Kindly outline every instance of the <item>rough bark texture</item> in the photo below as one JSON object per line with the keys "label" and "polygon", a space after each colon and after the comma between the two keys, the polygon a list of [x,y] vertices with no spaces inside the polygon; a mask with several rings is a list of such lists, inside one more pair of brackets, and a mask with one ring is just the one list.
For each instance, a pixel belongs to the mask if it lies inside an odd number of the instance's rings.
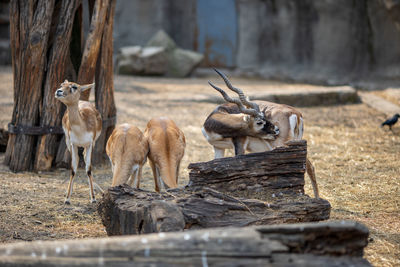
{"label": "rough bark texture", "polygon": [[106,143],[115,126],[115,121],[111,120],[116,117],[116,109],[114,100],[113,65],[113,21],[116,1],[112,1],[107,12],[102,41],[100,49],[99,58],[97,62],[96,77],[95,81],[98,89],[96,89],[95,94],[96,107],[102,115],[103,121],[102,133],[96,143],[93,154],[93,162],[100,162],[103,158],[105,154],[105,149]]}
{"label": "rough bark texture", "polygon": [[131,188],[125,185],[108,189],[98,206],[98,210],[108,235],[138,234],[189,229],[231,226],[240,226],[282,223],[318,221],[328,219],[330,214],[330,204],[325,200],[311,198],[305,195],[303,190],[306,152],[306,141],[298,141],[269,152],[250,154],[232,158],[224,158],[202,163],[190,164],[191,171],[189,185],[183,188],[170,190],[160,194]]}
{"label": "rough bark texture", "polygon": [[[40,108],[42,103],[42,85],[45,74],[45,70],[47,46],[54,7],[54,0],[50,1],[21,1],[15,0],[11,2],[10,13],[10,26],[14,79],[14,109],[11,123],[15,125],[34,126],[39,123]],[[5,161],[12,171],[26,170],[32,167],[34,160],[36,139],[34,136],[21,134],[17,135],[11,134],[8,143]]]}
{"label": "rough bark texture", "polygon": [[6,266],[59,266],[63,265],[76,266],[203,266],[371,266],[368,261],[362,258],[363,250],[367,243],[368,229],[359,223],[348,221],[337,222],[311,223],[304,224],[217,229],[210,229],[176,233],[163,233],[140,236],[130,236],[114,238],[42,242],[21,243],[0,245],[0,264]]}
{"label": "rough bark texture", "polygon": [[[54,92],[62,81],[68,79],[82,83],[89,83],[93,82],[95,75],[98,82],[96,95],[97,105],[104,119],[115,115],[115,106],[113,96],[113,80],[112,61],[109,55],[112,50],[112,31],[115,0],[101,0],[91,1],[93,14],[91,19],[90,32],[84,47],[82,31],[82,0],[66,1],[27,1],[12,0],[10,7],[10,26],[14,83],[14,108],[11,124],[14,129],[28,129],[32,126],[53,127],[61,127],[61,120],[65,107],[54,98]],[[65,150],[65,140],[59,135],[53,133],[41,135],[26,133],[10,133],[5,159],[5,163],[9,166],[12,171],[37,170],[48,170],[54,165],[56,156],[65,165],[69,165],[69,154]],[[105,142],[101,141],[101,148],[96,148],[100,153],[104,151]],[[115,123],[114,119],[104,131],[110,131]]]}
{"label": "rough bark texture", "polygon": [[269,152],[255,153],[232,157],[217,159],[207,162],[193,163],[188,166],[190,170],[189,176],[190,180],[189,185],[193,187],[201,186],[206,186],[231,195],[244,197],[257,195],[269,199],[271,198],[272,194],[295,194],[304,193],[304,178],[307,150],[307,145],[305,140],[289,142],[287,146],[278,148]]}
{"label": "rough bark texture", "polygon": [[235,198],[206,187],[193,189],[189,188],[171,190],[161,194],[131,188],[125,185],[108,189],[98,206],[98,210],[108,235],[142,234],[147,233],[177,231],[185,229],[192,229],[216,227],[259,225],[281,223],[305,222],[325,220],[329,218],[330,210],[330,204],[325,199],[313,199],[303,195],[287,197],[277,197],[272,201],[265,201],[254,199]]}

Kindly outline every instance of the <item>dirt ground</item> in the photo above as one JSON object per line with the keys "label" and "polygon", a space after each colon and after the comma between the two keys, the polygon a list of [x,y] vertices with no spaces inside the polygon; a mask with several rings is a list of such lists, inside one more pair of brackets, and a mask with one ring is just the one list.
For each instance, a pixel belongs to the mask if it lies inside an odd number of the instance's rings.
{"label": "dirt ground", "polygon": [[[366,258],[375,266],[400,266],[400,164],[399,160],[400,146],[400,125],[395,125],[393,133],[378,126],[386,117],[363,104],[339,106],[300,108],[305,118],[305,139],[308,140],[310,158],[315,165],[321,196],[329,201],[332,206],[331,219],[350,219],[364,223],[370,230],[370,242],[365,251]],[[83,170],[79,171],[70,205],[63,205],[64,193],[67,187],[68,171],[63,169],[39,173],[26,172],[22,173],[11,173],[5,165],[0,166],[0,242],[9,242],[37,240],[70,239],[107,236],[96,211],[96,205],[89,203],[88,185]],[[136,125],[143,130],[148,120],[153,117],[170,116],[186,134],[187,146],[180,173],[180,185],[187,183],[188,177],[187,165],[191,162],[206,161],[212,159],[213,155],[212,149],[201,134],[200,128],[207,115],[215,108],[215,104],[187,101],[188,97],[198,94],[211,93],[205,79],[185,79],[133,78],[119,76],[115,78],[115,97],[118,110],[118,123],[128,122]],[[3,96],[0,100],[0,127],[5,127],[10,120],[12,109],[12,78],[10,69],[0,69],[0,91]],[[285,90],[290,86],[282,83],[252,80],[250,81],[234,79],[234,83],[246,90],[261,90],[265,87]],[[100,166],[96,166],[93,171],[95,179],[99,185],[105,188],[111,184],[111,171],[109,163]],[[146,165],[144,171],[143,188],[153,190],[153,183],[150,168]],[[312,196],[312,188],[307,178],[305,192]],[[289,85],[300,88],[308,85]],[[0,154],[1,163],[5,154]],[[212,77],[213,81],[218,81],[217,77]]]}

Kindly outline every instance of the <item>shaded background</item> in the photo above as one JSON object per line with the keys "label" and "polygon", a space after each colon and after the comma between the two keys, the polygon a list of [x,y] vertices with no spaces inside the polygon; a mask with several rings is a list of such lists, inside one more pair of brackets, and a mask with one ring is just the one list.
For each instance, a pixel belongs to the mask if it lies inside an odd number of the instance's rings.
{"label": "shaded background", "polygon": [[[160,28],[168,33],[180,47],[204,53],[203,67],[217,66],[234,69],[241,73],[251,73],[267,78],[329,84],[357,83],[363,80],[388,81],[398,81],[400,76],[400,0],[233,0],[117,0],[114,30],[114,53],[123,46],[144,45]],[[0,0],[0,64],[10,64],[8,21],[8,0]]]}

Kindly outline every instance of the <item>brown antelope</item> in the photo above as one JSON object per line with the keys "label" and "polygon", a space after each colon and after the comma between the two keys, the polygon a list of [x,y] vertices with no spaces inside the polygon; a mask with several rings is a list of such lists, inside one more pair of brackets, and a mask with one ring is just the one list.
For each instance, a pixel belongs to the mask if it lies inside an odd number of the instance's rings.
{"label": "brown antelope", "polygon": [[[239,106],[240,104],[256,110],[262,110],[262,113],[266,120],[275,125],[279,130],[277,134],[272,138],[267,138],[251,134],[243,136],[242,128],[238,127],[240,121],[237,117],[237,109],[232,109],[233,104],[224,104],[219,106],[209,115],[204,124],[202,130],[203,134],[207,140],[214,148],[216,158],[224,157],[225,149],[235,148],[235,155],[244,154],[244,151],[257,152],[269,151],[276,147],[284,145],[287,141],[294,140],[301,140],[303,135],[303,118],[301,113],[291,106],[265,101],[250,101],[239,88],[233,87],[227,77],[222,73],[217,70],[215,70],[223,79],[227,87],[238,94],[239,99],[233,99],[225,96],[227,95],[222,89],[217,87],[210,82],[209,83],[213,88],[220,92],[226,101],[233,103]],[[307,157],[306,162],[306,170],[310,178],[315,197],[320,198],[313,165]],[[237,149],[238,136],[240,138],[241,148]]]}
{"label": "brown antelope", "polygon": [[158,193],[164,186],[170,188],[176,188],[178,183],[178,178],[181,159],[183,158],[186,144],[184,134],[171,119],[164,117],[154,118],[150,120],[144,133],[149,143],[149,163],[153,173],[155,184],[155,189]]}
{"label": "brown antelope", "polygon": [[111,162],[113,174],[112,187],[126,183],[131,186],[133,184],[135,188],[139,188],[142,172],[142,168],[146,161],[149,148],[147,140],[139,129],[132,125],[126,123],[117,126],[113,131],[107,142],[106,148],[106,152]]}
{"label": "brown antelope", "polygon": [[91,88],[94,87],[94,84],[81,85],[65,80],[55,92],[55,97],[67,106],[67,109],[62,120],[62,125],[65,135],[66,145],[71,154],[72,159],[71,164],[71,173],[68,188],[66,194],[65,203],[70,205],[70,199],[73,188],[73,183],[79,162],[78,147],[84,147],[84,156],[90,191],[90,198],[92,203],[96,202],[94,191],[93,184],[98,185],[93,182],[93,178],[91,172],[91,161],[92,151],[96,141],[100,135],[102,128],[102,121],[100,113],[96,109],[93,104],[87,101],[83,101],[79,100],[82,92]]}

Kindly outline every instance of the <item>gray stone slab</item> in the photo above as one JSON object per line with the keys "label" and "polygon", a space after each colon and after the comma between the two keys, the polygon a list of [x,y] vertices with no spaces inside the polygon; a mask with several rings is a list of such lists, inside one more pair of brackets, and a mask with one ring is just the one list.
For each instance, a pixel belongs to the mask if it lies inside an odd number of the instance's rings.
{"label": "gray stone slab", "polygon": [[380,97],[371,93],[363,92],[359,92],[360,97],[362,101],[362,102],[375,109],[389,116],[391,116],[395,114],[396,113],[400,113],[400,106],[399,106]]}
{"label": "gray stone slab", "polygon": [[[333,105],[345,104],[360,103],[360,99],[356,90],[348,86],[341,86],[339,87],[322,87],[319,89],[306,89],[302,90],[296,89],[288,89],[278,92],[274,91],[258,92],[248,92],[248,95],[251,100],[263,100],[295,106],[302,107],[310,106]],[[219,95],[213,94],[193,94],[192,96],[176,98],[175,100],[178,101],[206,102],[220,104],[225,102]]]}

